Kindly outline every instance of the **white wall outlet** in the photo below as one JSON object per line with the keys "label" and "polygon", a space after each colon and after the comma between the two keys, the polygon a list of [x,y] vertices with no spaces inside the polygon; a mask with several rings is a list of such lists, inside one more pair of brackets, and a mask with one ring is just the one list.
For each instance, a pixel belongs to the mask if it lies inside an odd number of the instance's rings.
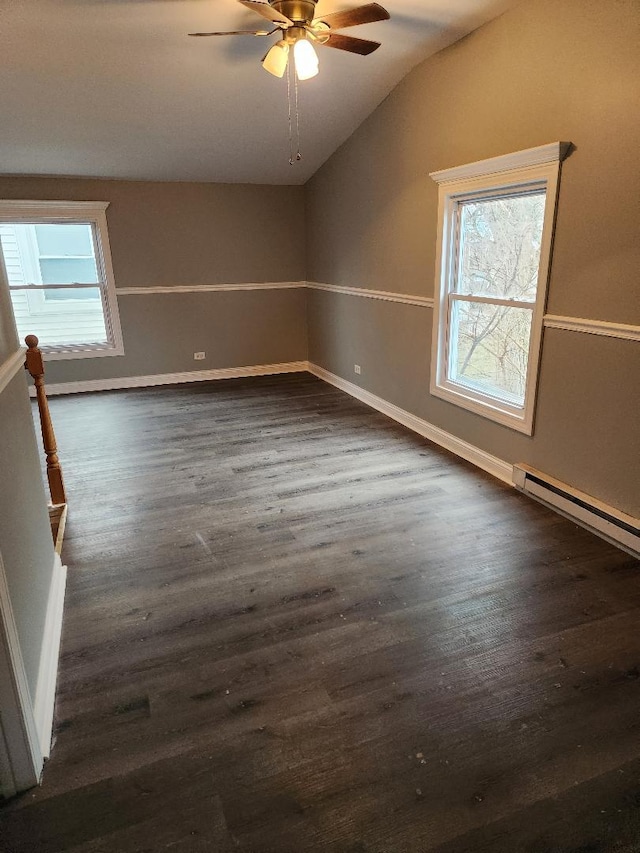
{"label": "white wall outlet", "polygon": [[195,361],[196,360],[204,360],[206,356],[206,352],[195,352],[193,356]]}
{"label": "white wall outlet", "polygon": [[360,375],[361,375],[361,366],[358,364],[354,364],[354,370],[355,374]]}

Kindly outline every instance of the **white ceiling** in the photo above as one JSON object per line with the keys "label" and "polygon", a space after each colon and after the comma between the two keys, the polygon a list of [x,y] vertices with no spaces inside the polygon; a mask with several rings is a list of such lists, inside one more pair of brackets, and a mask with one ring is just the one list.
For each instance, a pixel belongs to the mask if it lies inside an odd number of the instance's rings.
{"label": "white ceiling", "polygon": [[[512,6],[516,0],[381,0],[391,13],[391,20],[350,29],[349,34],[381,41],[383,46],[368,58],[320,47],[320,76],[300,84],[302,162],[289,166],[286,82],[268,75],[260,66],[261,57],[276,37],[187,38],[188,31],[262,28],[265,21],[232,0],[3,0],[0,6],[0,173],[67,175],[138,179],[303,184],[418,62]],[[326,12],[362,5],[358,0],[320,0],[319,9]]]}

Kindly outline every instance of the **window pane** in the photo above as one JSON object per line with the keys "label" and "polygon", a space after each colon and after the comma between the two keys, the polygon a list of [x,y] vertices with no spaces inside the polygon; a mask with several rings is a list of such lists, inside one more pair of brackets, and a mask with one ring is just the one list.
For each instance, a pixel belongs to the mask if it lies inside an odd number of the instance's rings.
{"label": "window pane", "polygon": [[99,283],[98,271],[94,253],[92,226],[88,223],[53,224],[4,223],[0,225],[0,237],[10,285],[25,285],[91,283]]}
{"label": "window pane", "polygon": [[527,309],[454,300],[452,313],[449,364],[449,379],[469,388],[521,407],[524,402],[532,311]]}
{"label": "window pane", "polygon": [[41,275],[43,285],[50,284],[98,283],[96,264],[93,258],[83,259],[41,259],[40,264]]}
{"label": "window pane", "polygon": [[[63,291],[43,289],[27,291],[11,291],[11,295],[20,341],[28,334],[37,334],[41,346],[94,344],[107,344],[107,335],[100,292],[99,288],[68,288]],[[56,298],[61,291],[67,295],[63,301]]]}
{"label": "window pane", "polygon": [[455,290],[460,293],[535,302],[546,194],[542,191],[525,195],[463,202],[459,203],[459,221],[458,272]]}
{"label": "window pane", "polygon": [[91,224],[87,223],[66,223],[62,224],[35,224],[35,232],[40,255],[49,255],[62,257],[75,256],[84,256],[93,257],[94,253]]}
{"label": "window pane", "polygon": [[19,240],[19,236],[20,232],[24,233],[26,226],[22,226],[10,223],[0,223],[0,238],[3,256],[8,280],[10,285],[23,285],[31,282],[27,282],[28,275],[26,271]]}

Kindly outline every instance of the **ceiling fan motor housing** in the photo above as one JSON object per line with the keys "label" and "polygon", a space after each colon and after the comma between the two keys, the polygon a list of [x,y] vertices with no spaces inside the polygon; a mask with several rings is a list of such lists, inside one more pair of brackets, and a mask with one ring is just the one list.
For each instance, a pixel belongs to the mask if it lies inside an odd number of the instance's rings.
{"label": "ceiling fan motor housing", "polygon": [[317,0],[270,0],[270,5],[277,11],[296,23],[307,23],[313,21],[315,14],[315,8]]}

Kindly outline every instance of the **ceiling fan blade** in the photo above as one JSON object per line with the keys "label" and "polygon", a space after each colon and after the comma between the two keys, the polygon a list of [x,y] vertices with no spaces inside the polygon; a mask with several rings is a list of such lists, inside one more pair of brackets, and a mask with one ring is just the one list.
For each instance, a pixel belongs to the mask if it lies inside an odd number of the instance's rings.
{"label": "ceiling fan blade", "polygon": [[326,24],[333,29],[340,29],[362,24],[386,20],[390,18],[389,12],[380,5],[376,3],[371,3],[353,9],[334,13],[329,13],[324,16],[319,16],[314,20],[314,24],[321,22]]}
{"label": "ceiling fan blade", "polygon": [[287,17],[271,7],[268,3],[257,0],[238,0],[241,4],[267,19],[275,23],[284,24],[291,27],[294,23]]}
{"label": "ceiling fan blade", "polygon": [[367,55],[371,53],[382,45],[378,42],[362,39],[331,32],[327,36],[326,41],[319,41],[318,43],[326,46],[362,55]]}
{"label": "ceiling fan blade", "polygon": [[270,31],[263,30],[259,31],[234,31],[212,32],[202,32],[190,33],[187,35],[194,37],[226,36],[231,35],[267,36],[276,31],[275,29]]}

